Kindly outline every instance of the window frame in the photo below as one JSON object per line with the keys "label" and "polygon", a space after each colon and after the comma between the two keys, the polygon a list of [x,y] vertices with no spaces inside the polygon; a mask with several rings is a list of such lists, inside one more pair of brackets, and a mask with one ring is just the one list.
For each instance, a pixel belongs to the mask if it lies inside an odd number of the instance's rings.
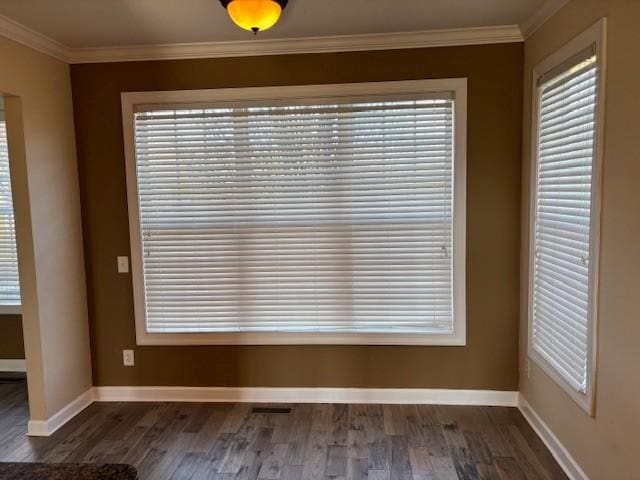
{"label": "window frame", "polygon": [[[532,85],[531,155],[529,213],[528,310],[527,320],[528,326],[527,357],[539,367],[553,380],[584,410],[594,416],[596,376],[598,305],[599,253],[600,245],[601,189],[605,110],[606,62],[606,18],[603,18],[571,40],[533,68]],[[534,291],[536,214],[538,155],[539,105],[541,89],[537,84],[540,78],[559,67],[573,57],[589,47],[595,47],[596,65],[598,70],[595,120],[594,145],[591,190],[589,278],[588,283],[589,293],[587,319],[588,323],[587,378],[586,390],[584,394],[575,390],[564,378],[535,348],[533,341],[533,307]]]}
{"label": "window frame", "polygon": [[[20,282],[19,283],[19,288],[20,304],[0,304],[0,315],[22,315],[22,300]],[[0,95],[0,122],[6,123],[5,124],[7,143],[7,152],[9,152],[9,136],[4,107],[4,100]],[[15,237],[16,234],[15,217],[15,205],[12,204],[14,220],[14,224],[13,228]],[[18,260],[16,256],[16,266],[18,270],[18,281],[20,280]],[[9,174],[11,171],[10,158],[8,158],[8,162]],[[14,239],[17,249],[17,238]],[[13,194],[13,184],[10,185]],[[11,177],[10,182],[11,184],[12,178]]]}
{"label": "window frame", "polygon": [[[235,88],[196,90],[141,92],[122,92],[121,97],[130,234],[131,259],[136,341],[138,345],[306,345],[314,344],[377,345],[435,345],[466,346],[466,170],[467,78],[444,79],[295,86]],[[146,327],[141,233],[139,216],[134,121],[135,109],[144,108],[196,105],[225,105],[230,103],[300,99],[317,100],[369,96],[390,99],[398,96],[419,95],[444,92],[454,95],[454,139],[453,264],[453,295],[454,331],[446,334],[432,333],[418,334],[396,333],[299,333],[276,332],[252,333],[148,333]]]}

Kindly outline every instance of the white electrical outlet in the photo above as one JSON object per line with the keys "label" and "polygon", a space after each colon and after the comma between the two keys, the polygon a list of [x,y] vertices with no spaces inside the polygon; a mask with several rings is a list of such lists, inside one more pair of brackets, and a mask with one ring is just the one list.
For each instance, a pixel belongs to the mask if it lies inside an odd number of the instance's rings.
{"label": "white electrical outlet", "polygon": [[118,273],[128,273],[129,271],[129,260],[127,256],[118,256],[117,259],[117,269]]}
{"label": "white electrical outlet", "polygon": [[123,350],[123,365],[126,366],[134,366],[135,362],[134,357],[134,351],[132,350]]}

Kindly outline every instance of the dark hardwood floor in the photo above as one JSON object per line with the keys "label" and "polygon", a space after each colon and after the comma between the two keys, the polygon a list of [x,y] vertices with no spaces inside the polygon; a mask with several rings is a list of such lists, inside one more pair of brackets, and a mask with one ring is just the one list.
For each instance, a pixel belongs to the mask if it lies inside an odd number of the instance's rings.
{"label": "dark hardwood floor", "polygon": [[503,480],[551,480],[567,478],[516,408],[407,405],[381,405],[301,404],[277,406],[292,408],[291,413],[253,413],[251,408],[265,405],[198,403],[95,403],[49,438],[31,438],[25,436],[28,417],[26,387],[24,382],[0,383],[0,461],[17,461],[127,463],[136,466],[142,479],[201,479],[224,480],[240,479],[295,480],[301,479],[442,480],[498,479]]}

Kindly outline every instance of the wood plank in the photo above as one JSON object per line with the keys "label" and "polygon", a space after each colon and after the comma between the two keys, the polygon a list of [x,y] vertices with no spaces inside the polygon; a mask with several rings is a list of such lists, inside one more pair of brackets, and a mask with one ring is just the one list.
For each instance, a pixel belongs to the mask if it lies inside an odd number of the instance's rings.
{"label": "wood plank", "polygon": [[325,476],[333,478],[346,476],[347,466],[347,447],[342,445],[329,445],[327,451],[325,471]]}
{"label": "wood plank", "polygon": [[275,444],[273,447],[269,456],[265,460],[258,474],[258,479],[267,480],[279,480],[285,465],[285,459],[289,445],[287,444]]}
{"label": "wood plank", "polygon": [[[316,480],[324,478],[324,474],[327,455],[327,443],[329,434],[327,430],[312,430],[307,442],[302,469],[303,467],[302,479],[307,480]],[[329,425],[324,426],[328,428]]]}
{"label": "wood plank", "polygon": [[447,456],[445,457],[431,457],[431,462],[435,475],[438,480],[459,480],[456,470],[454,462],[452,457]]}
{"label": "wood plank", "polygon": [[28,414],[26,384],[0,384],[0,461],[74,461],[128,463],[138,467],[140,480],[170,479],[177,480],[465,480],[568,480],[550,453],[516,408],[415,405],[273,404],[279,408],[292,408],[292,413],[252,413],[250,404],[188,403],[97,403],[84,410],[51,437],[33,438],[25,436]]}
{"label": "wood plank", "polygon": [[368,459],[367,431],[367,411],[364,405],[354,405],[349,407],[349,424],[347,442],[348,449],[347,456],[352,459]]}
{"label": "wood plank", "polygon": [[404,436],[394,435],[391,439],[391,454],[390,477],[395,480],[412,480],[413,475],[412,473],[407,441]]}
{"label": "wood plank", "polygon": [[414,476],[419,475],[425,477],[434,476],[434,470],[431,462],[431,458],[428,447],[409,447],[409,457],[411,465],[411,469]]}

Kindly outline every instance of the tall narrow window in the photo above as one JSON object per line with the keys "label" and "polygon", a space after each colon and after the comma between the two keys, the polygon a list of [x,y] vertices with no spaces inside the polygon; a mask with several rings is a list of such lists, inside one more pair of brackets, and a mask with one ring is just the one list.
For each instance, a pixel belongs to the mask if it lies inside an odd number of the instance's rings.
{"label": "tall narrow window", "polygon": [[0,313],[18,312],[21,304],[18,268],[13,206],[10,175],[6,123],[3,111],[0,111]]}
{"label": "tall narrow window", "polygon": [[456,171],[456,102],[461,101],[452,90],[410,94],[312,98],[274,98],[270,100],[137,106],[133,115],[137,208],[143,285],[144,333],[160,339],[183,334],[225,342],[256,343],[286,342],[413,343],[431,341],[454,344],[463,341],[462,309],[456,305],[463,279],[458,235],[461,193],[456,191],[455,176],[464,172],[461,163]]}
{"label": "tall narrow window", "polygon": [[533,206],[530,311],[530,354],[584,406],[590,408],[593,380],[595,304],[596,289],[599,199],[598,194],[599,165],[598,142],[601,64],[595,43],[584,48],[537,77],[537,115]]}

